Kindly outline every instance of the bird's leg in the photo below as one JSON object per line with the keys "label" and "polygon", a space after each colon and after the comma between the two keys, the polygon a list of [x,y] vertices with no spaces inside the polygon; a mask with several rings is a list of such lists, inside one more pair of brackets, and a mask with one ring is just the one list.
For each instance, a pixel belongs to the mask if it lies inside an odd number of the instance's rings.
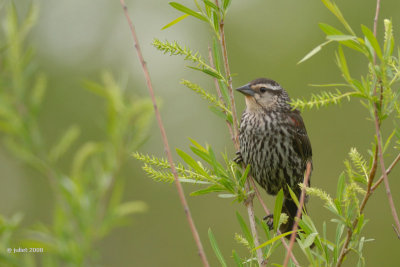
{"label": "bird's leg", "polygon": [[269,228],[269,230],[272,230],[273,228],[273,215],[272,213],[268,215],[263,218],[263,219],[266,223]]}
{"label": "bird's leg", "polygon": [[237,151],[236,153],[236,157],[232,160],[236,163],[239,164],[243,162],[243,159],[240,151]]}

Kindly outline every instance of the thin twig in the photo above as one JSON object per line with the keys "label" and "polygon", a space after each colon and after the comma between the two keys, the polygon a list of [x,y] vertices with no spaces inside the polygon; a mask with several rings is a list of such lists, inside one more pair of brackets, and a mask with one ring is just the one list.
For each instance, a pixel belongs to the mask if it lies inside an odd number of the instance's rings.
{"label": "thin twig", "polygon": [[[220,101],[226,105],[220,89],[219,83],[217,79],[218,78],[214,78],[214,82],[217,93],[218,96]],[[235,137],[233,132],[232,127],[229,121],[227,119],[226,122],[231,138],[234,143],[235,141]],[[215,67],[211,49],[210,45],[208,48],[209,52],[209,56],[210,66],[215,69]],[[227,112],[223,111],[225,114],[226,116],[226,113]]]}
{"label": "thin twig", "polygon": [[154,109],[158,124],[161,134],[164,145],[164,149],[170,166],[173,174],[180,200],[182,205],[192,233],[197,246],[199,255],[203,263],[203,266],[209,266],[199,235],[191,215],[189,207],[184,194],[182,186],[179,180],[177,172],[175,166],[173,162],[171,151],[169,146],[167,136],[163,124],[156,101],[153,88],[148,70],[142,54],[137,36],[132,22],[129,16],[126,5],[124,0],[119,0],[122,6],[133,37],[135,46],[139,60],[140,60],[146,81],[153,104]]}
{"label": "thin twig", "polygon": [[308,161],[307,164],[306,171],[303,182],[304,186],[302,188],[301,194],[299,202],[299,206],[297,212],[294,224],[292,229],[293,233],[291,235],[289,246],[289,250],[286,255],[283,266],[286,267],[289,261],[290,256],[290,252],[292,251],[294,243],[296,238],[298,226],[302,213],[302,211],[304,204],[306,192],[306,188],[308,185],[312,167],[312,165],[310,161]]}
{"label": "thin twig", "polygon": [[378,147],[379,152],[378,155],[380,162],[381,169],[385,186],[387,196],[392,215],[394,220],[397,231],[396,232],[398,238],[400,239],[400,235],[397,233],[400,233],[400,221],[394,204],[391,192],[388,178],[384,163],[383,155],[383,151],[381,141],[381,137],[379,123],[378,113],[376,103],[374,103],[375,126],[375,128],[377,137]]}
{"label": "thin twig", "polygon": [[[256,227],[253,202],[254,194],[250,194],[250,196],[244,202],[247,209],[248,214],[250,223],[250,227],[253,237],[255,247],[259,247],[260,246],[258,232],[256,228]],[[263,253],[261,249],[262,248],[256,249],[257,259],[260,267],[265,266],[267,262],[266,262],[263,257]],[[249,181],[251,178],[246,180],[245,187],[247,192],[249,192],[251,187]]]}
{"label": "thin twig", "polygon": [[223,56],[225,68],[225,73],[228,79],[228,90],[231,102],[231,106],[233,123],[233,130],[235,138],[235,145],[236,149],[239,149],[238,130],[238,126],[236,108],[232,84],[232,79],[229,66],[227,53],[227,49],[225,40],[224,27],[224,22],[221,18],[220,25],[220,41],[223,53]]}
{"label": "thin twig", "polygon": [[[251,179],[252,187],[254,188],[255,192],[257,198],[264,210],[267,216],[270,215],[270,211],[269,210],[262,199],[261,195],[254,181],[254,179]],[[296,266],[300,266],[292,251],[290,249],[289,251],[289,246],[286,241],[284,237],[279,238],[286,249],[290,254],[290,256],[293,262]],[[281,235],[281,233],[278,229],[276,234]]]}
{"label": "thin twig", "polygon": [[[222,17],[219,24],[220,28],[220,46],[221,46],[224,63],[225,73],[228,79],[228,88],[232,114],[233,124],[233,140],[236,151],[240,149],[239,140],[238,136],[239,134],[238,127],[238,123],[236,109],[235,101],[233,92],[232,81],[228,59],[226,41],[225,43],[224,22]],[[254,243],[255,247],[259,247],[260,243],[259,242],[258,233],[256,228],[256,224],[255,220],[254,213],[253,201],[254,195],[250,195],[248,199],[245,200],[245,205],[247,209],[249,218],[251,231],[254,238]],[[256,250],[259,266],[264,266],[267,264],[263,259],[263,254],[261,248]],[[250,185],[249,181],[253,178],[249,175],[246,182],[245,186],[247,192],[250,192]],[[216,7],[219,7],[219,1],[215,0]]]}
{"label": "thin twig", "polygon": [[[392,170],[395,165],[399,162],[400,158],[400,154],[397,155],[397,156],[390,166],[387,168],[386,172],[387,176]],[[373,191],[381,184],[384,179],[384,176],[382,175],[375,184],[371,187],[371,191]]]}

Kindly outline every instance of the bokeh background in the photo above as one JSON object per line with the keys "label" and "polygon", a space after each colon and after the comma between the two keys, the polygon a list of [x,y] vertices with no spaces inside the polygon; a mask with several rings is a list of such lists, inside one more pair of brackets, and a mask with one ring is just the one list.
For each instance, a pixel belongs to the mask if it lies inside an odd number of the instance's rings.
{"label": "bokeh background", "polygon": [[[111,70],[119,80],[127,82],[129,90],[140,96],[148,95],[141,69],[134,50],[130,33],[118,0],[76,0],[62,1],[40,0],[40,18],[28,40],[36,48],[36,61],[49,78],[49,89],[44,103],[40,124],[49,142],[54,142],[63,130],[72,124],[78,124],[83,130],[82,139],[93,138],[101,134],[98,125],[103,104],[81,87],[82,79],[97,79],[102,70]],[[280,82],[293,98],[300,97],[310,98],[311,93],[321,90],[308,85],[341,82],[341,76],[334,62],[334,45],[325,48],[310,60],[300,65],[295,64],[309,51],[324,40],[324,35],[317,25],[322,21],[340,28],[339,23],[319,1],[262,1],[258,0],[246,1],[234,0],[226,20],[227,43],[234,86],[240,86],[257,77],[268,77]],[[178,83],[183,77],[212,90],[213,83],[206,77],[187,68],[183,58],[164,55],[151,46],[153,38],[175,40],[207,55],[207,47],[211,39],[207,26],[191,17],[166,30],[160,30],[163,26],[181,14],[170,7],[166,1],[156,0],[126,1],[136,27],[157,95],[163,102],[161,110],[171,147],[188,150],[189,137],[235,156],[234,151],[224,122],[208,111],[207,104]],[[95,247],[101,254],[101,266],[202,266],[174,186],[155,182],[145,175],[139,162],[132,158],[125,167],[126,182],[124,200],[144,200],[150,208],[146,213],[133,216],[130,225],[115,230]],[[365,118],[369,116],[356,99],[350,103],[344,101],[340,106],[307,111],[303,115],[313,147],[314,160],[313,185],[335,194],[337,177],[344,169],[343,161],[353,146],[366,156],[373,139],[373,123]],[[51,223],[53,199],[47,180],[21,164],[0,147],[0,214],[11,215],[18,211],[24,214],[23,226],[29,227],[37,222]],[[234,233],[240,231],[235,214],[236,209],[245,216],[245,211],[240,205],[213,195],[197,197],[187,197],[212,267],[219,266],[207,238],[208,227],[212,229],[226,258],[230,257],[232,249],[245,252],[234,240]],[[397,266],[400,261],[400,244],[392,229],[392,218],[385,193],[382,186],[373,196],[366,208],[366,217],[370,219],[364,231],[376,240],[365,245],[365,254],[368,266]],[[339,0],[337,4],[357,33],[361,32],[359,24],[364,24],[372,28],[376,1]],[[377,36],[382,37],[383,18],[392,18],[395,36],[400,36],[400,2],[396,0],[382,2]],[[157,126],[154,122],[148,141],[139,150],[144,153],[163,155],[163,148]],[[321,229],[322,222],[331,216],[318,199],[312,198],[309,203],[309,212]],[[366,71],[366,61],[346,49],[352,73],[356,77]],[[400,171],[396,170],[389,176],[395,204],[400,212]],[[29,1],[16,1],[20,16],[25,13]],[[244,107],[244,100],[238,94],[236,98],[239,115]],[[273,208],[274,198],[264,195],[267,205]],[[335,224],[328,221],[328,226],[333,234]],[[260,206],[256,205],[258,217],[263,216]],[[195,188],[185,186],[186,195]],[[181,0],[189,6],[195,5],[189,0]],[[278,254],[275,259],[280,263],[283,256]],[[386,161],[396,156],[394,150]],[[350,260],[345,266],[353,266],[354,261]]]}

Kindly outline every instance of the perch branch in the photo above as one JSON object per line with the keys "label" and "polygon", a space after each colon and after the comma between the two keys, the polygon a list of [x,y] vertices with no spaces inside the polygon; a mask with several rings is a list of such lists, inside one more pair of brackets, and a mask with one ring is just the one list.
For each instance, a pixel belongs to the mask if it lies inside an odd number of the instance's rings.
{"label": "perch branch", "polygon": [[164,145],[164,149],[172,172],[174,176],[175,184],[176,185],[180,200],[182,205],[192,233],[197,246],[198,252],[204,266],[208,267],[209,265],[197,230],[195,225],[187,202],[184,194],[182,186],[179,180],[177,172],[172,158],[172,154],[169,146],[167,137],[159,111],[156,101],[154,92],[149,73],[141,51],[138,39],[135,31],[134,26],[129,16],[128,12],[127,7],[124,0],[119,0],[122,6],[134,40],[134,44],[137,52],[137,55],[140,61],[152,101],[158,125],[160,129],[161,134]]}
{"label": "perch branch", "polygon": [[300,198],[299,202],[299,206],[297,212],[294,224],[292,229],[293,233],[292,233],[290,238],[289,249],[286,255],[283,266],[286,267],[289,261],[290,256],[290,252],[292,251],[294,243],[296,238],[298,226],[299,221],[301,217],[302,211],[304,204],[306,192],[306,188],[308,185],[312,167],[310,161],[307,162],[306,172],[305,174],[303,183],[304,185],[302,189]]}

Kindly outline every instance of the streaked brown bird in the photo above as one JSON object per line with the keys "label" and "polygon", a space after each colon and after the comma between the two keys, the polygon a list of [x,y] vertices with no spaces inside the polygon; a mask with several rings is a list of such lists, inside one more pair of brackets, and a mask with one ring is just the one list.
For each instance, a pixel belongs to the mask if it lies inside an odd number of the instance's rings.
{"label": "streaked brown bird", "polygon": [[288,222],[280,227],[281,233],[286,232],[292,229],[294,221],[297,211],[297,207],[290,195],[287,185],[289,185],[292,190],[300,200],[301,189],[298,184],[303,181],[304,175],[306,168],[307,162],[312,160],[312,149],[303,120],[298,110],[293,110],[289,103],[290,99],[286,91],[276,82],[272,80],[264,78],[259,78],[237,89],[240,92],[245,95],[246,108],[241,118],[239,138],[240,144],[240,150],[236,159],[238,161],[251,166],[251,174],[261,187],[265,189],[268,194],[276,195],[282,187],[284,194],[284,201],[282,209],[289,217]]}

